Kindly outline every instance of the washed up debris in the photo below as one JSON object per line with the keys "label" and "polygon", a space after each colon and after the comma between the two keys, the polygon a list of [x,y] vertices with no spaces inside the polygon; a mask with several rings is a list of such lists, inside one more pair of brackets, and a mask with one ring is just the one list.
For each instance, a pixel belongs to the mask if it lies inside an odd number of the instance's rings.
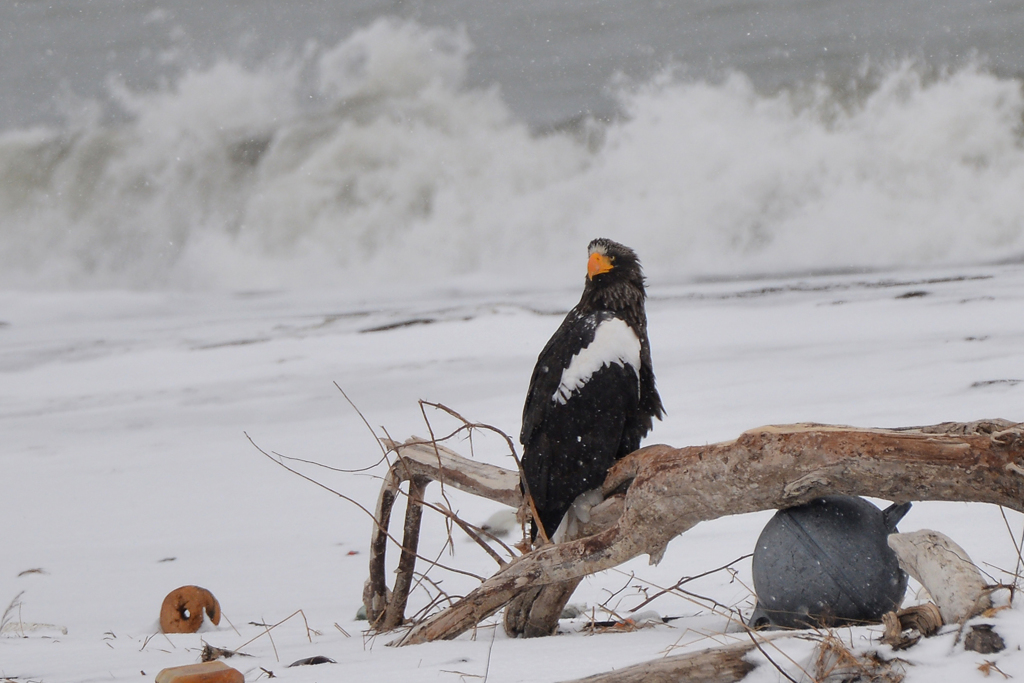
{"label": "washed up debris", "polygon": [[221,612],[219,603],[209,590],[193,585],[178,587],[166,596],[161,607],[160,618],[161,630],[165,633],[196,633],[202,625],[204,612],[214,625],[219,624]]}
{"label": "washed up debris", "polygon": [[205,642],[201,652],[201,661],[206,662],[224,658],[229,658],[234,656],[251,657],[249,654],[229,649],[216,647]]}
{"label": "washed up debris", "polygon": [[27,622],[19,620],[11,620],[3,623],[0,627],[0,635],[14,634],[25,637],[30,634],[40,634],[44,635],[48,633],[67,635],[68,631],[67,627],[61,625],[45,623]]}
{"label": "washed up debris", "polygon": [[993,630],[993,625],[989,624],[977,624],[971,626],[971,631],[967,633],[964,639],[964,649],[984,654],[990,654],[1002,651],[1006,646],[1004,641],[1001,636]]}
{"label": "washed up debris", "polygon": [[45,575],[49,573],[42,568],[31,568],[23,571],[19,572],[17,576],[20,577],[33,574]]}
{"label": "washed up debris", "polygon": [[310,665],[318,665],[328,663],[337,663],[336,661],[325,656],[319,655],[298,660],[287,666],[287,668]]}
{"label": "washed up debris", "polygon": [[819,683],[849,683],[855,681],[869,681],[873,683],[899,683],[905,680],[905,661],[898,659],[885,659],[880,653],[871,651],[864,653],[859,653],[851,649],[834,635],[826,635],[817,648],[814,666],[814,682]]}
{"label": "washed up debris", "polygon": [[[887,541],[898,557],[901,567],[917,580],[928,592],[934,602],[885,615],[883,619],[887,629],[881,640],[897,650],[912,646],[923,636],[933,635],[942,624],[962,623],[991,609],[991,587],[987,585],[980,571],[964,550],[947,536],[939,532],[926,529],[904,534],[892,534]],[[1006,647],[1002,639],[988,624],[974,625],[964,639],[965,649],[987,654],[1001,651]],[[903,634],[906,630],[917,630],[920,636]]]}
{"label": "washed up debris", "polygon": [[925,637],[929,637],[937,633],[943,624],[941,613],[936,605],[932,603],[926,603],[910,607],[896,612],[899,623],[904,630],[910,629],[918,631]]}
{"label": "washed up debris", "polygon": [[[5,610],[0,615],[0,635],[13,633],[26,638],[28,634],[38,632],[45,633],[49,631],[67,635],[68,631],[66,627],[53,624],[28,622],[23,621],[20,616],[22,604],[21,597],[25,591],[20,591],[11,601]],[[17,612],[18,618],[14,617]]]}
{"label": "washed up debris", "polygon": [[903,599],[907,581],[895,554],[887,544],[887,538],[909,509],[910,504],[894,505],[883,511],[862,498],[850,496],[825,496],[802,505],[779,510],[766,526],[758,539],[752,560],[753,580],[758,603],[749,623],[752,628],[800,628],[858,623],[879,622],[884,614],[898,608]]}
{"label": "washed up debris", "polygon": [[885,630],[880,642],[890,645],[896,651],[906,649],[916,644],[922,636],[929,637],[937,633],[944,623],[938,607],[932,603],[926,603],[883,615],[882,620]]}
{"label": "washed up debris", "polygon": [[962,622],[992,607],[986,583],[980,571],[964,550],[947,536],[937,531],[925,529],[905,534],[894,534],[888,538],[888,544],[895,552],[903,569],[912,576],[926,589],[941,613],[944,623],[950,624]]}
{"label": "washed up debris", "polygon": [[244,677],[241,672],[219,661],[214,661],[163,669],[157,675],[154,683],[244,683]]}
{"label": "washed up debris", "polygon": [[660,613],[655,610],[646,610],[634,613],[624,618],[619,619],[596,621],[592,621],[586,626],[593,629],[602,629],[630,631],[645,628],[649,628],[659,624],[664,624],[679,617],[663,617]]}

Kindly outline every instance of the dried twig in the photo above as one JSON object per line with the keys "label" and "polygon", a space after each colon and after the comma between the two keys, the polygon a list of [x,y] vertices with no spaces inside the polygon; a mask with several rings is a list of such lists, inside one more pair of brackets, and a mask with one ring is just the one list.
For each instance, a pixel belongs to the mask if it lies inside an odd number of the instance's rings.
{"label": "dried twig", "polygon": [[449,508],[436,505],[423,501],[423,505],[441,514],[458,526],[491,557],[501,568],[508,563],[481,538],[481,534],[485,534],[503,547],[513,559],[516,555],[515,552],[499,539],[477,526],[463,520]]}
{"label": "dried twig", "polygon": [[[732,619],[735,615],[735,611],[733,607],[722,604],[712,598],[685,590],[679,587],[669,589],[658,585],[644,579],[638,577],[634,580],[648,585],[661,591],[677,593],[682,598],[698,606],[711,612]],[[625,574],[622,570],[613,567],[612,571]],[[632,610],[634,613],[638,607]]]}
{"label": "dried twig", "polygon": [[250,657],[253,656],[239,651],[216,647],[209,644],[204,641],[200,656],[201,662],[208,662],[223,658],[229,658],[235,656]]}
{"label": "dried twig", "polygon": [[788,674],[779,664],[775,662],[762,646],[756,633],[749,628],[746,632],[753,644],[774,668],[778,670],[780,674],[793,683],[798,683],[798,681]]}
{"label": "dried twig", "polygon": [[620,621],[625,621],[617,614],[617,610],[609,607],[609,602],[628,588],[635,578],[635,572],[630,572],[622,586],[618,589],[614,591],[608,591],[609,593],[608,597],[600,604],[597,606]]}
{"label": "dried twig", "polygon": [[455,601],[444,593],[440,593],[434,596],[430,596],[429,591],[425,591],[430,599],[420,610],[405,620],[410,624],[414,624],[419,622],[437,606],[446,601],[450,607]]}
{"label": "dried twig", "polygon": [[[321,488],[354,505],[377,523],[376,516],[359,503],[350,497],[337,491],[285,464],[258,446],[247,433],[243,433],[256,450],[276,464],[295,475]],[[451,572],[471,577],[483,582],[484,578],[467,571],[441,564],[426,557],[416,554],[417,558]],[[404,545],[388,533],[386,529],[381,530],[390,541],[400,548]]]}
{"label": "dried twig", "polygon": [[1017,556],[1017,561],[1013,575],[1016,577],[1016,582],[1020,582],[1022,576],[1021,571],[1024,566],[1024,555],[1021,554],[1024,552],[1024,526],[1022,526],[1021,537],[1019,543],[1015,538],[1004,508],[1003,506],[998,506]]}
{"label": "dried twig", "polygon": [[[414,552],[418,541],[419,509],[425,506],[438,512],[445,516],[448,535],[446,544],[454,553],[454,542],[452,536],[453,523],[458,525],[489,554],[493,557],[500,566],[504,566],[505,561],[498,555],[481,539],[480,534],[485,532],[462,520],[455,514],[445,492],[444,481],[441,480],[442,497],[447,506],[438,506],[425,502],[422,498],[422,484],[410,483],[410,491],[407,493],[396,487],[396,492],[406,496],[412,506],[411,513],[407,511],[406,530],[406,539],[400,544],[385,531],[386,538],[397,545],[402,549],[402,558],[399,569],[399,577],[411,575],[411,572],[402,572],[403,565],[411,568],[415,558],[426,559]],[[433,427],[426,413],[425,405],[441,409],[462,422],[462,426],[443,439],[451,438],[466,429],[471,440],[473,428],[489,429],[505,437],[506,443],[511,441],[503,432],[487,425],[475,425],[470,423],[457,413],[439,404],[420,401],[420,407],[431,439],[427,443],[431,445],[440,465],[439,441],[434,434]],[[361,472],[376,466],[385,461],[392,466],[387,457],[389,453],[395,453],[400,462],[404,460],[401,452],[392,444],[389,448],[384,448],[385,441],[378,436],[359,409],[336,382],[335,385],[359,416],[382,449],[383,458],[370,467],[353,470],[344,470],[297,458],[287,458],[342,472]],[[409,592],[415,590],[426,575],[422,574],[420,579],[415,586],[402,588],[400,600],[404,601]],[[453,569],[438,563],[440,553],[433,561],[427,560],[431,567],[438,566],[445,569]],[[515,553],[497,538],[494,539],[514,558]],[[288,457],[275,452],[279,459]],[[382,427],[382,431],[390,439],[386,429]],[[375,521],[379,527],[380,522],[374,515]]]}
{"label": "dried twig", "polygon": [[[670,587],[661,590],[654,595],[649,597],[629,611],[635,612],[661,596],[681,588],[681,586],[692,581],[705,577],[730,568],[736,563],[748,558],[752,557],[752,554],[746,554],[722,566],[693,576],[681,578],[677,583]],[[694,594],[687,593],[689,596]]]}
{"label": "dried twig", "polygon": [[0,618],[0,633],[2,633],[12,619],[12,614],[14,610],[21,607],[20,597],[25,593],[23,591],[19,591],[14,597],[9,604]]}
{"label": "dried twig", "polygon": [[[420,400],[421,405],[427,405],[443,411],[463,422],[463,426],[440,441],[443,441],[452,437],[463,430],[467,430],[471,434],[473,429],[478,429],[490,431],[500,436],[506,441],[511,455],[516,464],[520,479],[524,500],[534,519],[539,520],[539,515],[528,485],[523,468],[512,438],[503,431],[493,426],[482,423],[471,423],[458,413],[442,404],[428,402]],[[541,541],[541,545],[551,543],[543,527],[538,521],[536,525]]]}
{"label": "dried twig", "polygon": [[[277,649],[269,632],[291,619],[297,615],[301,615],[304,622],[308,640],[312,642],[310,635],[313,631],[309,627],[308,622],[302,609],[300,609],[274,624],[259,623],[251,622],[257,626],[261,626],[265,629],[264,632],[252,638],[239,646],[235,650],[236,653],[243,648],[265,635],[269,638],[275,653],[277,659]],[[280,661],[278,657],[277,661]]]}
{"label": "dried twig", "polygon": [[238,636],[241,637],[241,634],[230,619],[226,613],[222,610],[221,615],[227,622]]}
{"label": "dried twig", "polygon": [[994,661],[987,660],[977,667],[986,677],[990,675],[991,672],[994,671],[1002,675],[1004,680],[1008,680],[1012,677],[999,669],[996,665]]}
{"label": "dried twig", "polygon": [[422,589],[426,592],[429,599],[428,603],[415,614],[407,620],[410,622],[415,623],[424,616],[430,613],[434,606],[443,602],[447,602],[450,607],[456,600],[461,598],[461,596],[451,596],[439,586],[440,582],[436,582],[424,574],[416,573],[417,581],[413,589],[419,588],[425,582],[429,584],[438,594],[432,597],[426,588]]}
{"label": "dried twig", "polygon": [[[432,446],[439,465],[440,467],[441,457],[438,448],[438,442],[434,434],[433,429],[425,409],[425,401],[419,400],[419,406],[430,437],[430,445]],[[454,555],[454,543],[452,537],[452,518],[446,515],[445,522],[447,537],[446,543],[450,550]],[[453,507],[447,496],[444,480],[439,480],[442,498],[450,511]],[[399,458],[401,458],[400,452],[395,451]],[[470,429],[469,434],[473,433]]]}
{"label": "dried twig", "polygon": [[365,471],[376,467],[382,462],[387,461],[387,451],[380,443],[379,438],[361,411],[338,384],[334,382],[335,386],[360,418],[382,450],[382,458],[372,465],[368,467],[356,470],[353,472]]}
{"label": "dried twig", "polygon": [[276,648],[276,644],[274,642],[273,637],[270,632],[272,627],[265,627],[265,633],[270,641],[273,650],[275,655],[275,661],[280,662],[279,654]]}
{"label": "dried twig", "polygon": [[870,651],[859,655],[852,650],[852,645],[847,645],[837,636],[835,631],[830,631],[823,636],[818,648],[813,681],[831,681],[835,680],[852,681],[871,681],[881,683],[899,683],[904,680],[905,671],[901,669],[905,661],[897,658],[885,660],[876,652]]}

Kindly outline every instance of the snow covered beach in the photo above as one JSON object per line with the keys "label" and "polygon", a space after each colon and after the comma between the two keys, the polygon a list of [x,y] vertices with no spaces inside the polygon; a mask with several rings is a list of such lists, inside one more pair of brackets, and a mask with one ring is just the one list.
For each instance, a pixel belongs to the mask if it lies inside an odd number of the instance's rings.
{"label": "snow covered beach", "polygon": [[[728,615],[752,610],[749,552],[771,511],[702,523],[673,542],[657,568],[642,558],[585,580],[573,601],[584,609],[557,637],[515,642],[490,622],[454,641],[391,649],[355,619],[367,571],[370,518],[356,506],[278,466],[259,448],[367,508],[380,487],[380,449],[340,386],[380,436],[425,435],[423,398],[516,436],[531,369],[543,344],[579,296],[586,243],[602,235],[636,248],[649,279],[648,315],[655,373],[668,414],[646,441],[680,446],[718,442],[760,425],[800,421],[889,427],[991,418],[1024,419],[1024,186],[1022,9],[1007,3],[866,3],[854,13],[845,2],[708,3],[608,3],[571,8],[545,0],[510,14],[507,3],[332,3],[55,0],[0,5],[0,10],[0,282],[0,617],[0,681],[151,680],[160,669],[195,662],[204,643],[250,654],[230,660],[249,680],[561,681],[744,638]],[[916,503],[899,528],[941,530],[965,548],[993,582],[1020,582],[1022,515],[985,505]],[[1024,677],[1024,615],[1019,601],[988,619],[1008,647],[992,656],[965,652],[951,629],[902,653],[908,682]],[[185,583],[205,586],[219,598],[226,619],[196,635],[158,634],[157,617],[164,595]],[[442,518],[426,515],[421,553],[481,578],[496,571],[494,560],[457,533],[450,549]],[[709,574],[642,607],[677,619],[638,631],[587,634],[586,621],[629,612],[683,577]],[[410,615],[440,596],[465,594],[477,580],[435,567],[412,597]],[[789,636],[767,651],[795,680],[807,680],[814,641]],[[482,432],[452,447],[481,460],[510,467],[503,440]],[[478,524],[497,506],[433,486],[428,493]],[[872,627],[835,631],[850,648],[891,656]],[[784,679],[758,652],[752,682]],[[289,663],[315,654],[338,663],[287,669]],[[425,410],[438,434],[454,426],[451,418]]]}
{"label": "snow covered beach", "polygon": [[[681,620],[631,633],[583,634],[584,621],[566,622],[563,636],[512,642],[498,629],[485,628],[455,641],[396,649],[363,637],[356,616],[366,571],[370,519],[352,505],[290,474],[261,455],[244,435],[266,450],[346,469],[365,467],[380,458],[372,436],[332,383],[337,381],[372,424],[397,438],[426,433],[417,398],[444,403],[471,419],[517,433],[523,395],[537,351],[579,293],[567,287],[550,292],[423,294],[417,299],[367,301],[326,292],[219,295],[172,292],[1,293],[0,410],[6,517],[0,559],[0,602],[18,599],[0,643],[0,675],[20,681],[132,680],[197,660],[202,642],[246,652],[254,657],[229,660],[252,680],[268,674],[295,682],[353,677],[433,681],[485,676],[490,681],[560,681],[725,641],[728,620],[702,605],[668,594],[646,607]],[[665,285],[652,281],[648,311],[655,368],[668,415],[647,440],[680,446],[723,440],[760,424],[811,421],[868,426],[900,426],[994,417],[1021,420],[1024,385],[1024,268],[1006,265]],[[627,611],[646,598],[636,586],[666,586],[749,554],[769,512],[704,523],[673,542],[659,567],[648,567],[645,558],[585,580],[573,602]],[[917,503],[899,528],[933,528],[952,536],[995,581],[1012,582],[1023,519],[986,505]],[[1008,645],[997,655],[967,654],[948,632],[904,652],[908,681],[982,680],[985,660],[1011,676],[1024,676],[1024,616],[1019,601],[990,620]],[[206,586],[218,597],[229,622],[194,635],[157,635],[156,619],[164,594],[184,583]],[[747,615],[752,604],[749,559],[686,587]],[[295,462],[312,477],[371,508],[380,485],[372,473],[338,473]],[[454,556],[444,552],[442,562],[486,577],[497,568],[476,546],[456,535]],[[447,492],[462,517],[481,523],[497,506]],[[796,676],[814,644],[792,638],[777,644]],[[427,515],[423,554],[440,554],[446,533],[441,517]],[[508,467],[501,443],[481,436],[472,446],[475,457]],[[880,650],[877,627],[840,630],[854,648]],[[433,569],[429,576],[452,595],[464,594],[475,580]],[[286,669],[290,662],[319,653],[339,663]],[[780,679],[770,665],[751,673],[751,681]],[[302,609],[298,615],[260,638],[265,628]],[[418,592],[411,611],[426,603],[426,593]],[[436,429],[445,417],[431,414]]]}

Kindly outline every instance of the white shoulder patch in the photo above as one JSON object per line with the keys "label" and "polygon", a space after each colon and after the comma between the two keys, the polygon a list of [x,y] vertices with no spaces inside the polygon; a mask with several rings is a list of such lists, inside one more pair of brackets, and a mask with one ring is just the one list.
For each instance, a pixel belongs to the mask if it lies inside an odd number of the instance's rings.
{"label": "white shoulder patch", "polygon": [[572,394],[586,384],[594,373],[607,365],[615,364],[631,366],[639,379],[640,355],[641,344],[639,339],[632,329],[620,318],[611,318],[601,322],[597,327],[593,340],[589,345],[573,356],[567,368],[563,370],[559,386],[552,396],[552,400],[560,404],[565,404]]}

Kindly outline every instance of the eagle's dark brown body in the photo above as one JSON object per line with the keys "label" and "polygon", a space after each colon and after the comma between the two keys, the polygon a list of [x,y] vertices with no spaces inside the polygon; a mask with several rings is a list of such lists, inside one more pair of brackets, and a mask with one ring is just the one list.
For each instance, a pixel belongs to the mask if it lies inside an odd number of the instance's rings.
{"label": "eagle's dark brown body", "polygon": [[521,441],[524,446],[523,467],[527,485],[547,536],[552,536],[564,515],[578,495],[601,485],[611,464],[639,447],[641,439],[650,430],[653,418],[661,418],[664,411],[656,388],[647,333],[644,279],[638,258],[632,250],[611,240],[597,239],[589,244],[588,276],[581,300],[569,313],[538,357],[524,408]]}

